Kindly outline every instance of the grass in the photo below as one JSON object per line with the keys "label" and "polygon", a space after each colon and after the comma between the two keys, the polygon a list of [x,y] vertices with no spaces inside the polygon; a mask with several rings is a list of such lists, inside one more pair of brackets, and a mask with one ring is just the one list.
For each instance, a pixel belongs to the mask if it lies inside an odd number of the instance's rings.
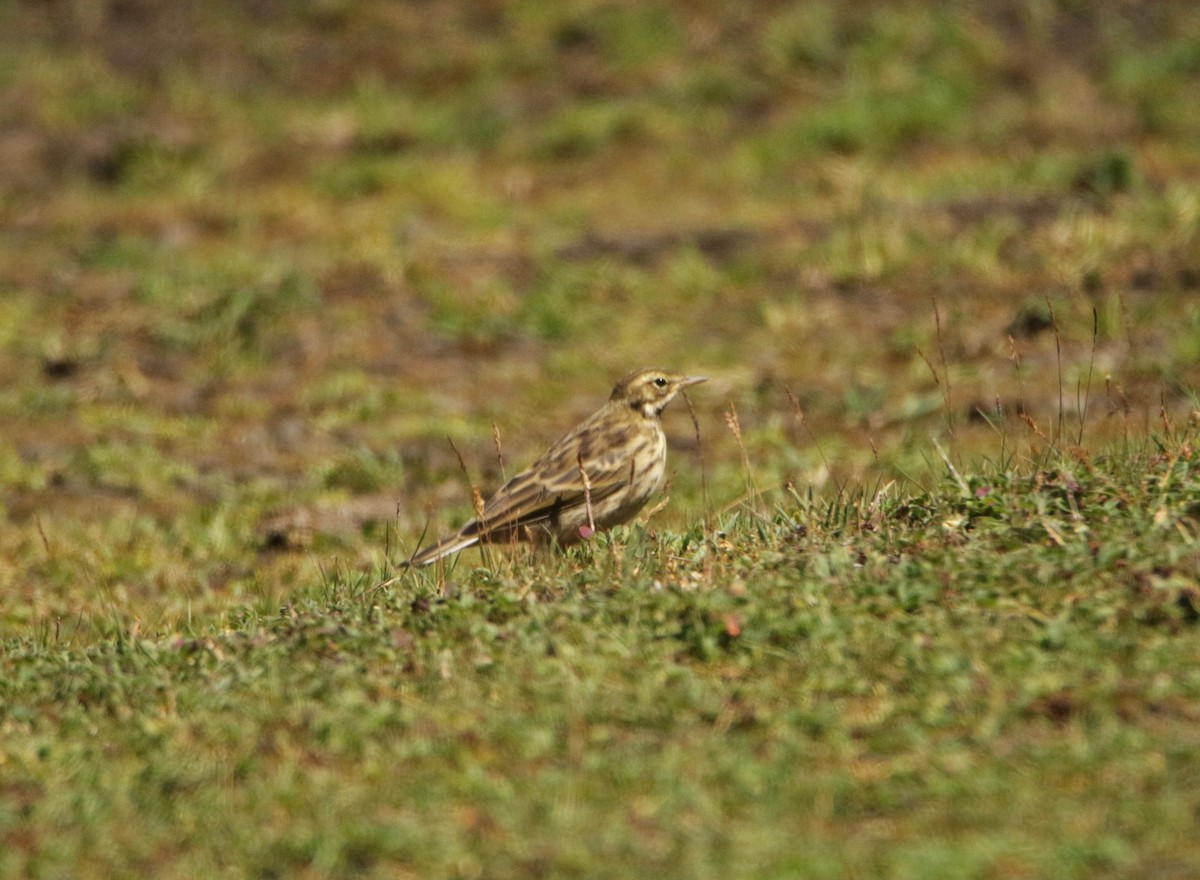
{"label": "grass", "polygon": [[829,502],[780,499],[774,512],[731,514],[714,530],[655,535],[637,526],[535,567],[498,558],[490,568],[459,560],[445,581],[425,570],[380,587],[381,576],[334,570],[283,605],[244,602],[219,621],[176,621],[177,631],[140,631],[114,616],[92,644],[79,646],[74,621],[40,621],[3,650],[7,874],[334,876],[583,874],[616,877],[651,870],[670,876],[1135,876],[1151,869],[1184,877],[1200,864],[1189,833],[1200,805],[1199,674],[1200,457],[1192,428],[1160,441],[1160,449],[1091,460],[1047,458],[1045,470],[991,467],[942,479],[927,494],[886,492]]}
{"label": "grass", "polygon": [[[1198,668],[1197,309],[1200,167],[1193,110],[1200,98],[1193,3],[1011,3],[769,7],[658,3],[110,5],[64,10],[0,3],[0,488],[0,877],[200,876],[1189,877],[1199,874]],[[654,363],[711,377],[668,415],[670,502],[651,518],[560,556],[468,551],[443,571],[395,572],[422,535],[470,515],[470,482],[489,490],[602,400],[616,375]]]}

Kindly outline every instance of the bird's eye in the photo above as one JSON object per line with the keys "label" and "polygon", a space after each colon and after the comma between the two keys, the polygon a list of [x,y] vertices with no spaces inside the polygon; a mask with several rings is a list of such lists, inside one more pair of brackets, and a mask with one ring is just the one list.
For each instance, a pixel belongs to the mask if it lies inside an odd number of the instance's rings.
{"label": "bird's eye", "polygon": [[654,379],[654,385],[659,388],[665,388],[668,384],[666,378],[659,376]]}

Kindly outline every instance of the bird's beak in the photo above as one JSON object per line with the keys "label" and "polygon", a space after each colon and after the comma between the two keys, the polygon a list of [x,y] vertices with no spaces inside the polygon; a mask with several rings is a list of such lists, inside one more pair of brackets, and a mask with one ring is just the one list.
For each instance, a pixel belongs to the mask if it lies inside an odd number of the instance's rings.
{"label": "bird's beak", "polygon": [[679,383],[679,388],[685,388],[689,386],[699,384],[707,381],[707,377],[684,377]]}

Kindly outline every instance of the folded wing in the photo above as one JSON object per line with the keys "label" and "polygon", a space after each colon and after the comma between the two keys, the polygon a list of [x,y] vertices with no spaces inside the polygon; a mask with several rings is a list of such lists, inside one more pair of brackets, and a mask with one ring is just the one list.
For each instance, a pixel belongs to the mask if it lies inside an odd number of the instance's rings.
{"label": "folded wing", "polygon": [[[633,471],[630,457],[615,454],[589,458],[587,447],[593,435],[584,429],[561,439],[529,468],[511,479],[487,501],[480,517],[467,523],[456,533],[422,550],[409,561],[413,565],[427,564],[483,541],[509,541],[519,537],[524,528],[555,520],[565,511],[590,503],[594,505],[629,486]],[[586,487],[580,467],[581,458],[588,462]]]}

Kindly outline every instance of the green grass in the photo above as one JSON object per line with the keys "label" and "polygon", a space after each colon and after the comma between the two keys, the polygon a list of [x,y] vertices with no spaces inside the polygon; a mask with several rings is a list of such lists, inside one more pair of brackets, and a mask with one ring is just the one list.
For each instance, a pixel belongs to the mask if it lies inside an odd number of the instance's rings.
{"label": "green grass", "polygon": [[487,568],[459,559],[444,581],[425,570],[391,580],[334,569],[283,606],[249,602],[210,622],[182,619],[148,632],[115,613],[89,645],[79,644],[75,620],[35,621],[26,637],[6,639],[1,653],[6,810],[0,817],[6,875],[321,876],[472,875],[710,876],[1133,877],[1152,871],[1183,877],[1200,866],[1190,830],[1200,805],[1200,745],[1194,729],[1200,697],[1200,462],[1191,430],[1150,451],[1087,460],[1047,458],[1042,469],[986,467],[971,475],[950,474],[926,493],[893,493],[823,502],[781,499],[773,512],[740,512],[713,529],[658,536],[633,527],[537,567],[499,557]]}
{"label": "green grass", "polygon": [[[0,877],[157,876],[1191,877],[1199,873],[1197,767],[1197,389],[1200,385],[1200,179],[1198,15],[1190,2],[733,5],[705,2],[336,3],[0,5]],[[469,517],[471,483],[490,491],[604,399],[617,375],[653,364],[711,378],[667,412],[669,503],[652,517],[563,556],[466,552],[445,572],[395,573],[422,537]]]}

